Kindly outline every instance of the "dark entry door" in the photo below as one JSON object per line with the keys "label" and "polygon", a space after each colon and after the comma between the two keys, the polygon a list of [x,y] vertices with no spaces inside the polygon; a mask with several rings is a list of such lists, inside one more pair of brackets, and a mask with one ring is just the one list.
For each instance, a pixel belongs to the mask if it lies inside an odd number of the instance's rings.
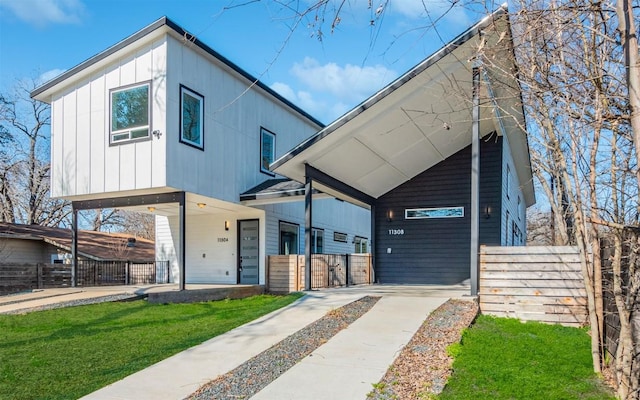
{"label": "dark entry door", "polygon": [[259,220],[241,220],[239,223],[238,235],[239,233],[239,251],[238,272],[240,284],[259,284],[259,278],[258,274],[259,270]]}

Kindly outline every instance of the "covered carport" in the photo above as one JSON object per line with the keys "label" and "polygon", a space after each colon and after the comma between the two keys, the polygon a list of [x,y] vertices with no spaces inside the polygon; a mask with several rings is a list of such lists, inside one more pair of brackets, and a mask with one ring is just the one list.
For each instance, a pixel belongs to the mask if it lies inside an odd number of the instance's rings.
{"label": "covered carport", "polygon": [[[393,253],[393,246],[387,244],[398,238],[409,239],[409,230],[389,224],[400,219],[408,224],[415,215],[430,217],[430,213],[460,218],[459,229],[452,232],[463,241],[458,248],[465,248],[465,270],[450,278],[457,279],[468,273],[472,295],[478,292],[478,251],[481,240],[481,212],[489,215],[490,207],[481,210],[481,161],[484,157],[484,142],[508,143],[516,161],[514,172],[522,186],[526,205],[532,204],[534,200],[528,149],[519,86],[517,80],[507,9],[502,7],[466,31],[415,67],[321,131],[296,147],[271,165],[274,172],[305,184],[306,226],[306,243],[310,243],[311,228],[313,224],[312,193],[316,190],[370,209],[371,213],[371,240],[376,270],[380,270],[380,258]],[[406,205],[399,209],[406,214],[402,216],[382,198],[403,185],[412,186],[414,181],[423,187],[431,185],[431,193],[441,194],[446,199],[439,208],[412,208],[409,216]],[[457,156],[465,161],[448,168],[454,172],[441,172],[441,180],[419,181],[421,174],[445,163],[451,163]],[[448,187],[458,185],[464,188],[461,201],[446,204]],[[486,231],[495,230],[500,234],[500,222],[495,219],[484,221]],[[307,266],[306,287],[310,285],[309,267],[311,248],[307,244],[305,251]],[[501,175],[497,165],[489,175],[497,183]],[[450,181],[463,167],[462,182]],[[498,163],[502,153],[500,146],[500,152],[490,156],[493,163]],[[501,190],[495,182],[494,190],[486,190],[485,197]],[[415,237],[423,237],[427,233],[415,231]],[[499,207],[499,198],[493,198],[494,207]],[[453,225],[459,221],[452,218],[446,224]]]}

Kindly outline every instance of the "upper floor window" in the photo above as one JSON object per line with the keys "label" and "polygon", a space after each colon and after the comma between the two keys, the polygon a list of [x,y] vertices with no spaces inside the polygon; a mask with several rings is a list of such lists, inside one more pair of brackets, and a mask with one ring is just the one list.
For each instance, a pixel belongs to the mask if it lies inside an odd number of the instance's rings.
{"label": "upper floor window", "polygon": [[367,244],[368,240],[369,239],[357,236],[356,235],[353,242],[355,246],[354,251],[356,253],[366,253],[368,252],[367,248]]}
{"label": "upper floor window", "polygon": [[181,105],[180,118],[180,142],[204,150],[204,118],[203,114],[204,102],[204,97],[198,93],[180,84],[180,101]]}
{"label": "upper floor window", "polygon": [[275,134],[261,127],[260,137],[261,135],[260,142],[260,168],[261,172],[269,174],[274,175],[269,169],[269,165],[274,162],[275,158],[275,141],[276,137]]}
{"label": "upper floor window", "polygon": [[150,99],[150,83],[144,83],[111,90],[110,95],[110,143],[117,143],[139,139],[145,139],[150,137],[150,117],[151,111],[149,97]]}

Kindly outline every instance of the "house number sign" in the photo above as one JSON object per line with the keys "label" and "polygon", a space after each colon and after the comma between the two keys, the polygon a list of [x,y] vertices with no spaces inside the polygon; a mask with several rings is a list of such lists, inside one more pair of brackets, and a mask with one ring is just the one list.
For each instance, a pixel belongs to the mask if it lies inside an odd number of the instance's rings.
{"label": "house number sign", "polygon": [[404,229],[389,229],[388,232],[389,235],[404,235]]}
{"label": "house number sign", "polygon": [[217,242],[229,242],[229,238],[225,237],[219,237],[218,239],[217,237]]}

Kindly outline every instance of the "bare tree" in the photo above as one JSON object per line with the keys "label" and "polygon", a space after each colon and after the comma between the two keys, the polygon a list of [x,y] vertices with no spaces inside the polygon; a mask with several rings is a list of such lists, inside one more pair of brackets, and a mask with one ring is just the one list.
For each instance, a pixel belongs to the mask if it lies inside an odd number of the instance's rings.
{"label": "bare tree", "polygon": [[49,145],[48,128],[50,124],[50,109],[48,105],[30,98],[29,91],[35,87],[37,82],[33,81],[18,81],[12,93],[0,95],[0,138],[6,146],[4,154],[0,154],[0,203],[2,207],[0,218],[7,222],[56,226],[67,222],[70,212],[70,208],[67,202],[49,197],[50,180]]}

